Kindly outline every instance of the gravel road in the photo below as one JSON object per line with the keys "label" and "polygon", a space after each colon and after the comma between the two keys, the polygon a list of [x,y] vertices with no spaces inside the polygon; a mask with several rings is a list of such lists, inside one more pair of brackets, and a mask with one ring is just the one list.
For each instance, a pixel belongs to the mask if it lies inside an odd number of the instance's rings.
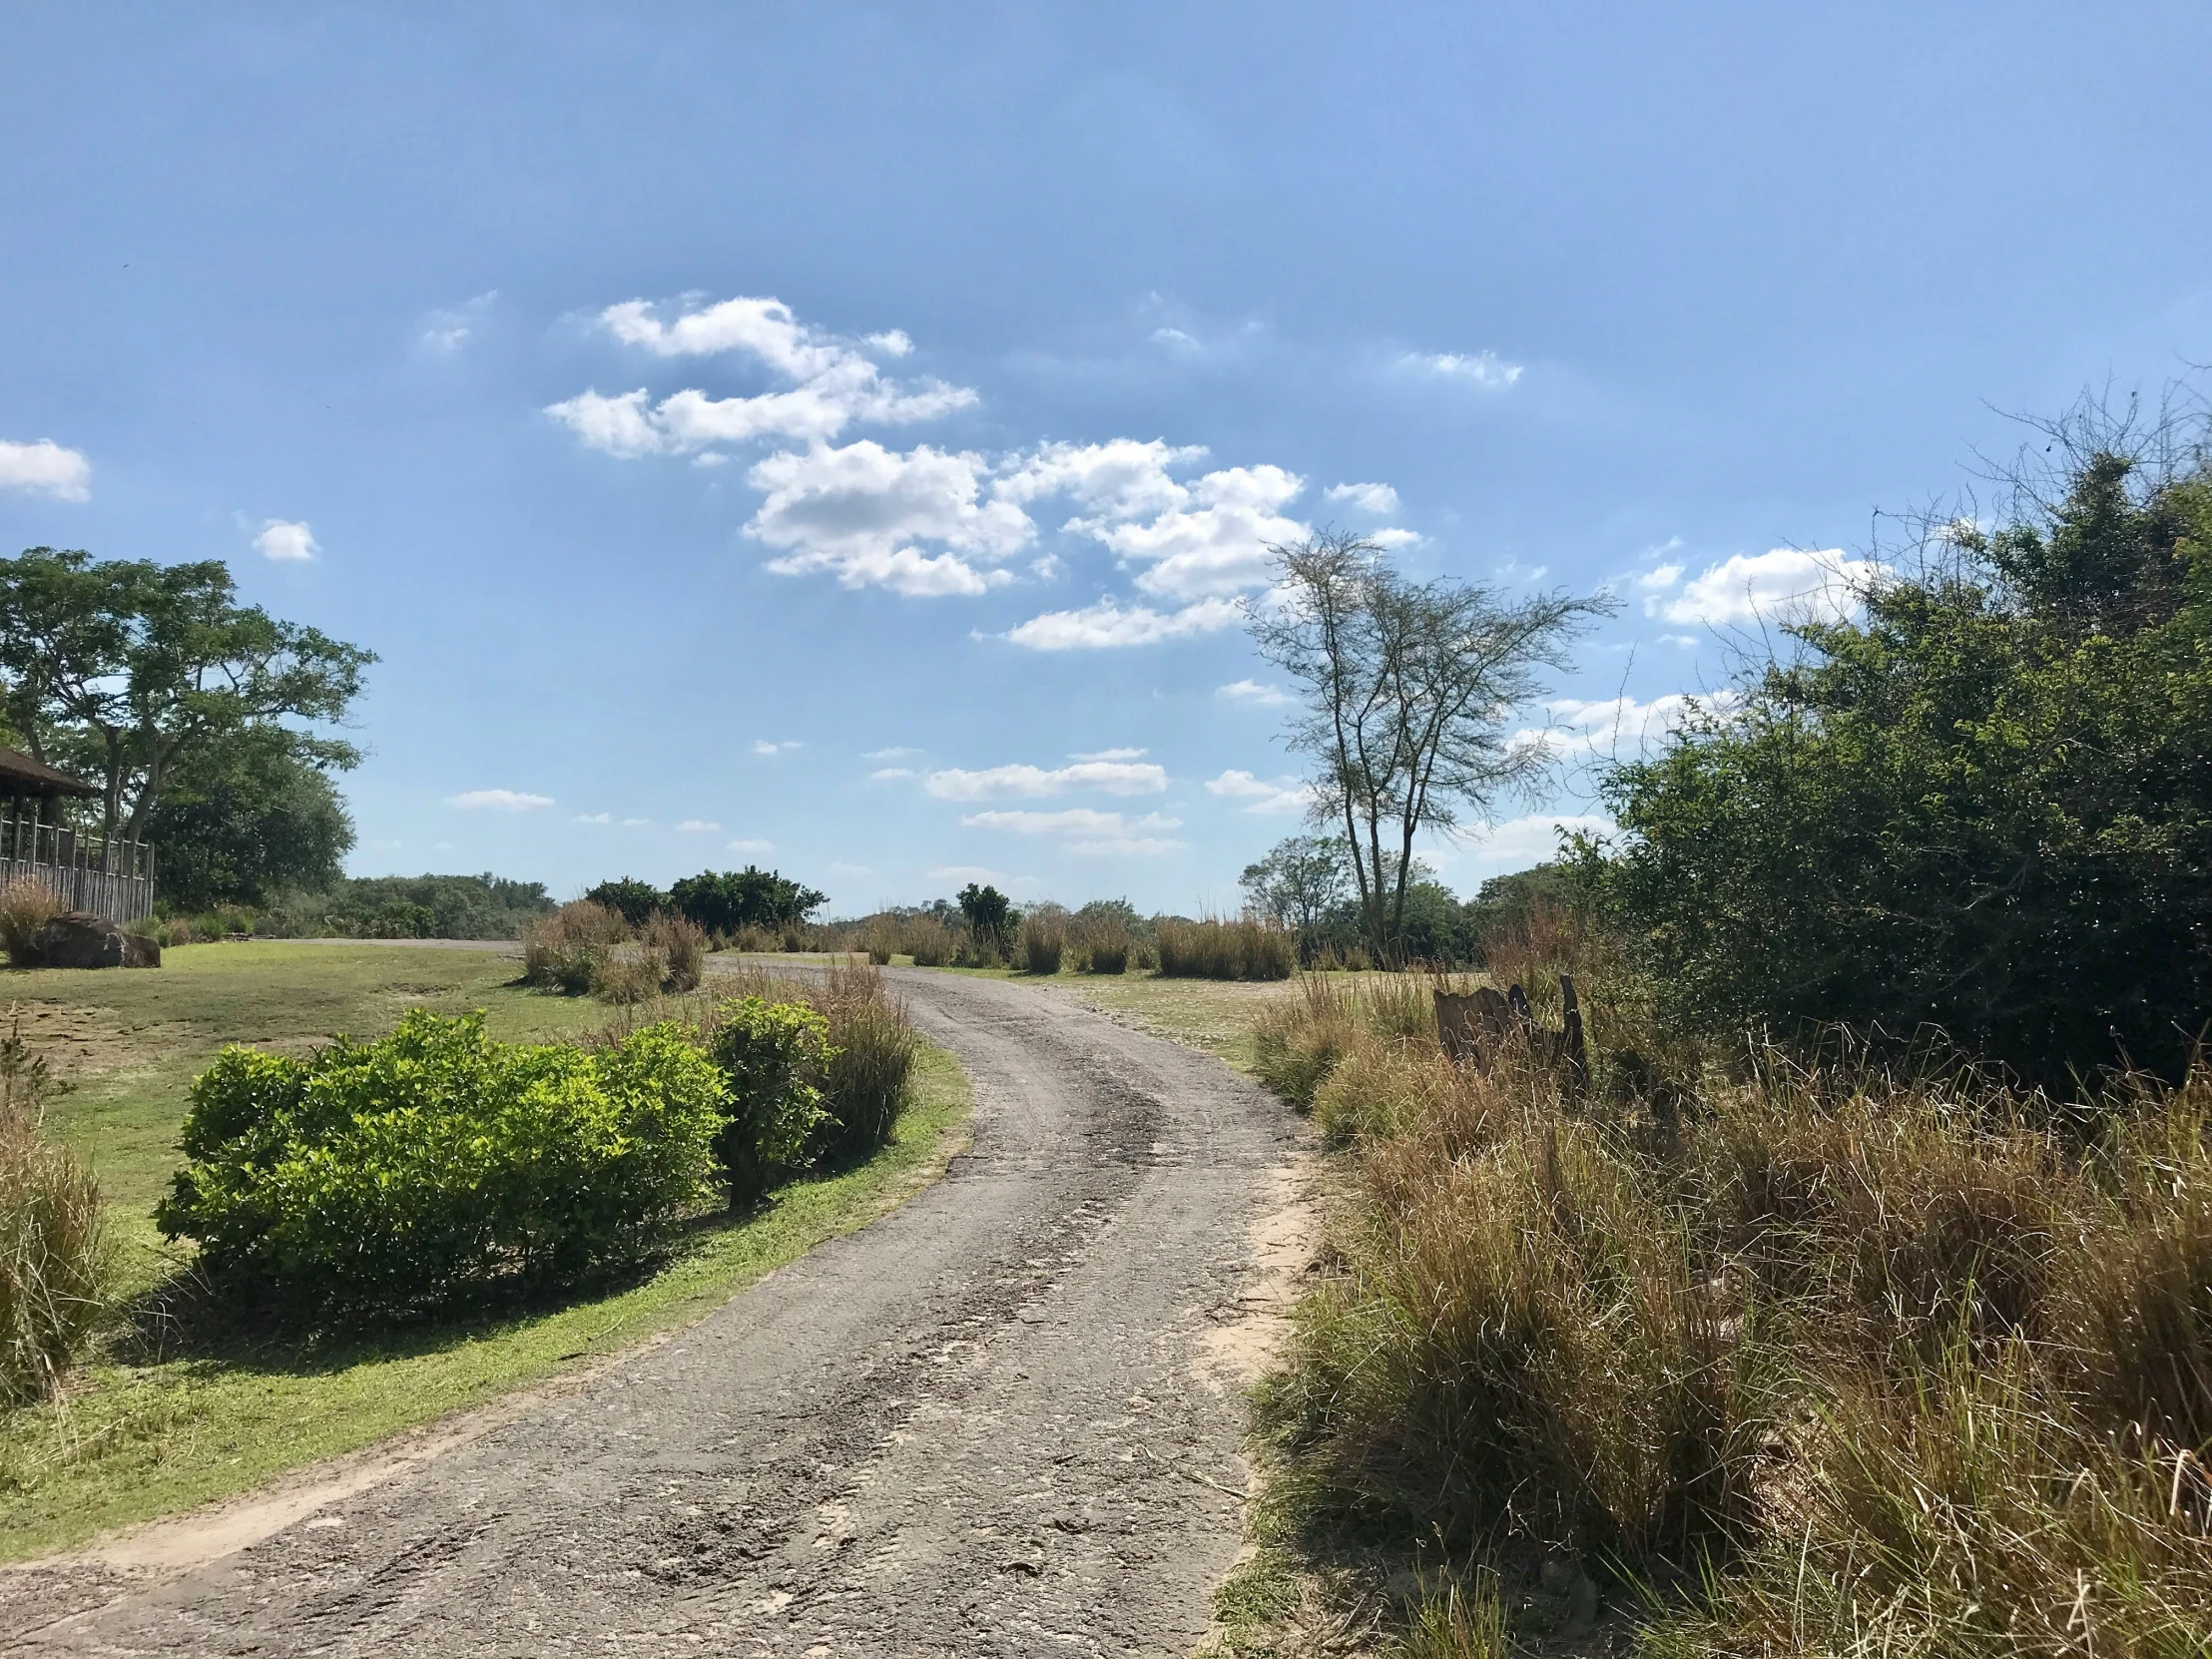
{"label": "gravel road", "polygon": [[940,1182],[882,1220],[776,1273],[697,1326],[439,1456],[303,1517],[253,1546],[95,1609],[0,1640],[0,1651],[79,1654],[555,1655],[1183,1655],[1207,1629],[1210,1591],[1239,1551],[1243,1486],[1240,1393],[1211,1356],[1248,1308],[1255,1284],[1254,1233],[1299,1145],[1292,1119],[1222,1064],[1020,984],[906,970],[890,974],[925,1033],[958,1056],[975,1085],[974,1142]]}

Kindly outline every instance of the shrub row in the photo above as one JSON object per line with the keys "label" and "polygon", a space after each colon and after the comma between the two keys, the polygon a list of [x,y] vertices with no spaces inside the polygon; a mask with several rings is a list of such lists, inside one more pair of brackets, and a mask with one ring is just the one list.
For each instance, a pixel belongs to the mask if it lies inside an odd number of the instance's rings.
{"label": "shrub row", "polygon": [[565,904],[550,916],[523,928],[524,982],[572,996],[590,992],[618,1005],[647,1001],[666,992],[696,989],[704,972],[707,939],[701,928],[684,916],[668,911],[651,912],[642,926],[635,926],[620,912],[588,899]]}
{"label": "shrub row", "polygon": [[1231,920],[1212,919],[1195,922],[1163,917],[1156,923],[1159,971],[1162,976],[1193,977],[1234,980],[1267,980],[1288,978],[1299,966],[1296,933],[1276,923],[1249,917]]}

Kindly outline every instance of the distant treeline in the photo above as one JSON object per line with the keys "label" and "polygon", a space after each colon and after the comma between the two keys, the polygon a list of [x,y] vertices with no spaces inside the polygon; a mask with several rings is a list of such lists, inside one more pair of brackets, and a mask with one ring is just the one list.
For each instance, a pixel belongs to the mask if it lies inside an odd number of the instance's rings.
{"label": "distant treeline", "polygon": [[543,883],[512,880],[487,872],[472,875],[444,874],[339,878],[322,890],[289,892],[263,906],[233,905],[187,914],[169,906],[166,918],[171,934],[205,938],[233,934],[289,937],[451,938],[500,939],[516,937],[525,922],[550,913],[556,906]]}

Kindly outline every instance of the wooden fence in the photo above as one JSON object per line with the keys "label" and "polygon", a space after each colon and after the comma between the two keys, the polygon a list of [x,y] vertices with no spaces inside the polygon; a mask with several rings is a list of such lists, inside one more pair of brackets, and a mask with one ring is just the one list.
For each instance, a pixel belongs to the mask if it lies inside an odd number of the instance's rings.
{"label": "wooden fence", "polygon": [[144,842],[75,830],[42,818],[40,806],[0,805],[0,882],[29,878],[46,886],[69,908],[103,916],[120,923],[140,920],[151,914],[154,900],[154,859],[152,846]]}

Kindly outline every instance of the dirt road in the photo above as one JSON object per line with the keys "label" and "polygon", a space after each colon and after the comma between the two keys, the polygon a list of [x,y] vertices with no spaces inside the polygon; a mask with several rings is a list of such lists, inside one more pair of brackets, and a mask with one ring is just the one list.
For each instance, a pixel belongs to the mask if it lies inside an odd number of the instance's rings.
{"label": "dirt road", "polygon": [[1183,1654],[1207,1627],[1210,1591],[1240,1547],[1242,1403],[1210,1355],[1253,1287],[1252,1231],[1298,1141],[1287,1115],[1221,1064],[1022,985],[910,970],[892,975],[927,1035],[957,1055],[975,1084],[975,1140],[941,1182],[881,1221],[775,1274],[693,1329],[439,1457],[304,1517],[249,1549],[38,1631],[0,1636],[7,1653],[421,1655],[888,1655]]}

